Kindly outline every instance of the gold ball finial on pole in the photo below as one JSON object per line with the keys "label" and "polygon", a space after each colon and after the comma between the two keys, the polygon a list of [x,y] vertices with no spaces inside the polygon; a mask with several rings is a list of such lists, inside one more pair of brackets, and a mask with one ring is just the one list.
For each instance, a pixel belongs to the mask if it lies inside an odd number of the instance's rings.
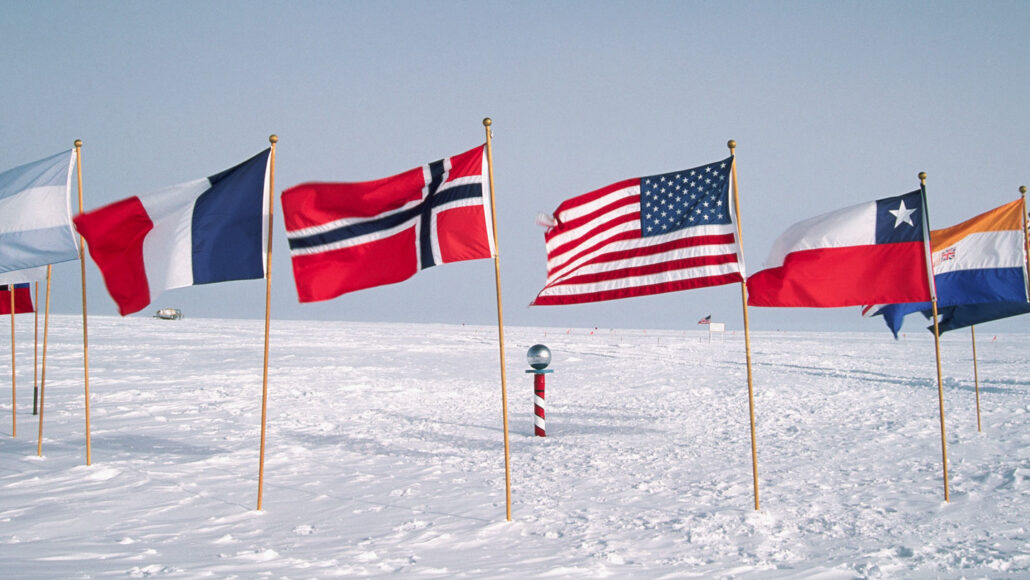
{"label": "gold ball finial on pole", "polygon": [[1023,185],[1024,186],[1020,186],[1019,189],[1020,193],[1025,195],[1027,191],[1027,186]]}
{"label": "gold ball finial on pole", "polygon": [[277,143],[279,139],[277,135],[273,134],[269,136],[269,142],[273,144]]}
{"label": "gold ball finial on pole", "polygon": [[487,117],[483,119],[483,125],[486,127],[490,127],[492,124],[492,119],[488,117]]}
{"label": "gold ball finial on pole", "polygon": [[921,181],[925,181],[927,176],[926,172],[921,172],[917,175],[920,180]]}
{"label": "gold ball finial on pole", "polygon": [[74,142],[74,146],[77,148],[81,148],[83,144],[83,141],[80,139],[76,139]]}
{"label": "gold ball finial on pole", "polygon": [[735,149],[736,145],[736,144],[735,140],[731,139],[726,143],[728,147],[731,151]]}

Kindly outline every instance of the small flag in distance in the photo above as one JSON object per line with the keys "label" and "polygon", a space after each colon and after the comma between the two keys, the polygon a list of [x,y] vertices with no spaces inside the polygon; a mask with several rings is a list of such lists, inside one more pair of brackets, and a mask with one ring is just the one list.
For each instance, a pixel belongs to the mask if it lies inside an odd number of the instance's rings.
{"label": "small flag in distance", "polygon": [[11,284],[0,285],[0,315],[6,315],[11,314],[11,293],[14,292],[14,313],[17,314],[34,312],[34,306],[32,300],[30,283],[17,283]]}

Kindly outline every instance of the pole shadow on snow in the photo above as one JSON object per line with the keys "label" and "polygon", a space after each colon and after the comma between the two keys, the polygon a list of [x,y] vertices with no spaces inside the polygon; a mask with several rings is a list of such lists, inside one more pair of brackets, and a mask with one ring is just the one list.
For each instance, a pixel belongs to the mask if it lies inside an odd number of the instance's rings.
{"label": "pole shadow on snow", "polygon": [[[852,369],[842,370],[793,364],[764,362],[752,362],[754,367],[802,374],[814,377],[842,379],[846,378],[866,382],[881,383],[916,388],[929,388],[936,389],[936,379],[931,366],[926,376],[910,377],[899,377],[895,375],[859,369]],[[964,385],[965,379],[956,379],[945,376],[945,386],[972,391],[974,387]],[[1006,389],[1002,387],[991,387],[989,392],[1018,394],[1019,389]],[[729,363],[739,367],[746,365],[743,362],[739,363]],[[756,376],[756,384],[760,383],[761,378]],[[987,381],[997,383],[1002,381]],[[985,390],[981,384],[981,391]]]}
{"label": "pole shadow on snow", "polygon": [[[485,451],[494,451],[497,445],[495,439],[479,439],[451,434],[440,434],[429,431],[424,432],[416,439],[394,432],[390,433],[388,439],[395,440],[404,436],[404,441],[393,444],[373,435],[363,436],[355,436],[344,433],[310,433],[294,430],[278,432],[277,437],[285,441],[298,444],[310,450],[322,447],[333,449],[343,449],[366,456],[401,457],[416,461],[420,461],[450,457],[459,458],[468,450]],[[404,444],[410,441],[416,441],[422,444],[436,444],[439,451],[431,452],[415,449]]]}
{"label": "pole shadow on snow", "polygon": [[116,453],[129,453],[133,459],[145,459],[149,456],[158,457],[176,457],[184,459],[202,459],[230,452],[224,448],[196,445],[164,438],[141,435],[106,435],[93,437],[93,447],[104,450],[105,454],[110,456]]}
{"label": "pole shadow on snow", "polygon": [[445,516],[465,520],[493,524],[495,520],[466,515],[414,506],[401,505],[351,496],[347,496],[321,490],[315,493],[309,490],[291,486],[277,485],[275,487],[316,497],[326,497],[343,502],[350,502],[385,508],[389,508],[414,514]]}

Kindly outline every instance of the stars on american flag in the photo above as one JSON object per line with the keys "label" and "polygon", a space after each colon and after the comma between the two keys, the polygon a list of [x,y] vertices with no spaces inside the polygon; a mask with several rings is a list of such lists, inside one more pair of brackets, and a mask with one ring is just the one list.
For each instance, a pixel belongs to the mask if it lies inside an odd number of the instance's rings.
{"label": "stars on american flag", "polygon": [[728,192],[731,158],[692,169],[641,178],[641,232],[643,236],[659,235],[690,227],[711,224],[731,224]]}

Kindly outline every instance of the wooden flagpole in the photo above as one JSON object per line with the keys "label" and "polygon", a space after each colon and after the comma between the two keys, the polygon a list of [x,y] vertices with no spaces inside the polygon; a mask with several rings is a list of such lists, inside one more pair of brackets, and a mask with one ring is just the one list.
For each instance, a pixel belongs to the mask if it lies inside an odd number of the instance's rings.
{"label": "wooden flagpole", "polygon": [[940,344],[940,334],[938,322],[938,315],[937,300],[932,263],[932,256],[930,244],[930,232],[927,211],[926,186],[925,188],[926,172],[919,172],[920,185],[923,201],[924,214],[923,218],[925,237],[924,246],[926,250],[926,256],[929,282],[931,293],[931,298],[936,358],[937,382],[939,398],[939,412],[941,432],[942,461],[944,492],[945,501],[950,502],[945,420]]}
{"label": "wooden flagpole", "polygon": [[1026,198],[1027,186],[1020,186],[1019,189],[1024,207],[1022,217],[1022,221],[1024,237],[1024,245],[1025,257],[1027,269],[1025,270],[1026,282],[1028,286],[1028,296],[1030,296],[1030,230],[1028,230],[1026,202]]}
{"label": "wooden flagpole", "polygon": [[269,169],[269,180],[268,233],[266,252],[266,268],[265,272],[266,286],[266,296],[263,373],[261,414],[261,426],[259,460],[259,474],[257,504],[257,510],[262,511],[264,462],[266,435],[267,403],[268,395],[268,369],[270,337],[270,308],[273,224],[274,198],[274,177],[276,145],[278,140],[278,136],[274,134],[269,137],[270,146]]}
{"label": "wooden flagpole", "polygon": [[13,282],[8,287],[10,295],[11,340],[11,356],[12,408],[12,437],[16,437],[16,383],[15,360],[15,290]]}
{"label": "wooden flagpole", "polygon": [[38,366],[39,362],[38,351],[38,317],[39,295],[39,285],[38,280],[35,283],[35,294],[33,303],[34,319],[34,382],[33,415],[37,415],[38,395]]}
{"label": "wooden flagpole", "polygon": [[[752,366],[749,332],[749,319],[747,303],[747,295],[746,280],[741,280],[741,289],[745,342],[750,427],[751,439],[751,450],[753,473],[754,503],[755,511],[760,509],[758,475],[755,411]],[[733,194],[734,208],[736,220],[738,251],[742,253],[742,247],[738,184],[735,157],[731,167],[733,186]],[[735,148],[736,144],[734,140],[729,140],[727,144],[731,154],[735,156]]]}
{"label": "wooden flagpole", "polygon": [[[87,301],[86,288],[86,268],[84,238],[79,234],[79,252],[82,287],[83,339],[84,385],[85,406],[86,465],[91,465],[90,400],[89,383],[88,329]],[[75,140],[74,144],[76,153],[76,167],[78,190],[78,207],[79,213],[83,213],[83,203],[82,158],[82,140]]]}
{"label": "wooden flagpole", "polygon": [[483,119],[486,135],[486,149],[488,168],[494,248],[495,279],[497,302],[501,387],[503,434],[505,462],[506,500],[506,521],[512,521],[510,450],[507,405],[503,323],[497,225],[492,156],[492,121],[489,117]]}
{"label": "wooden flagpole", "polygon": [[976,401],[978,432],[982,432],[980,405],[977,360],[975,336],[975,325],[970,325],[972,346],[974,378]]}
{"label": "wooden flagpole", "polygon": [[37,456],[42,456],[43,415],[43,411],[45,388],[48,329],[49,310],[50,300],[51,277],[52,265],[47,265],[47,278],[44,323],[44,334],[42,364],[40,386],[38,425]]}

